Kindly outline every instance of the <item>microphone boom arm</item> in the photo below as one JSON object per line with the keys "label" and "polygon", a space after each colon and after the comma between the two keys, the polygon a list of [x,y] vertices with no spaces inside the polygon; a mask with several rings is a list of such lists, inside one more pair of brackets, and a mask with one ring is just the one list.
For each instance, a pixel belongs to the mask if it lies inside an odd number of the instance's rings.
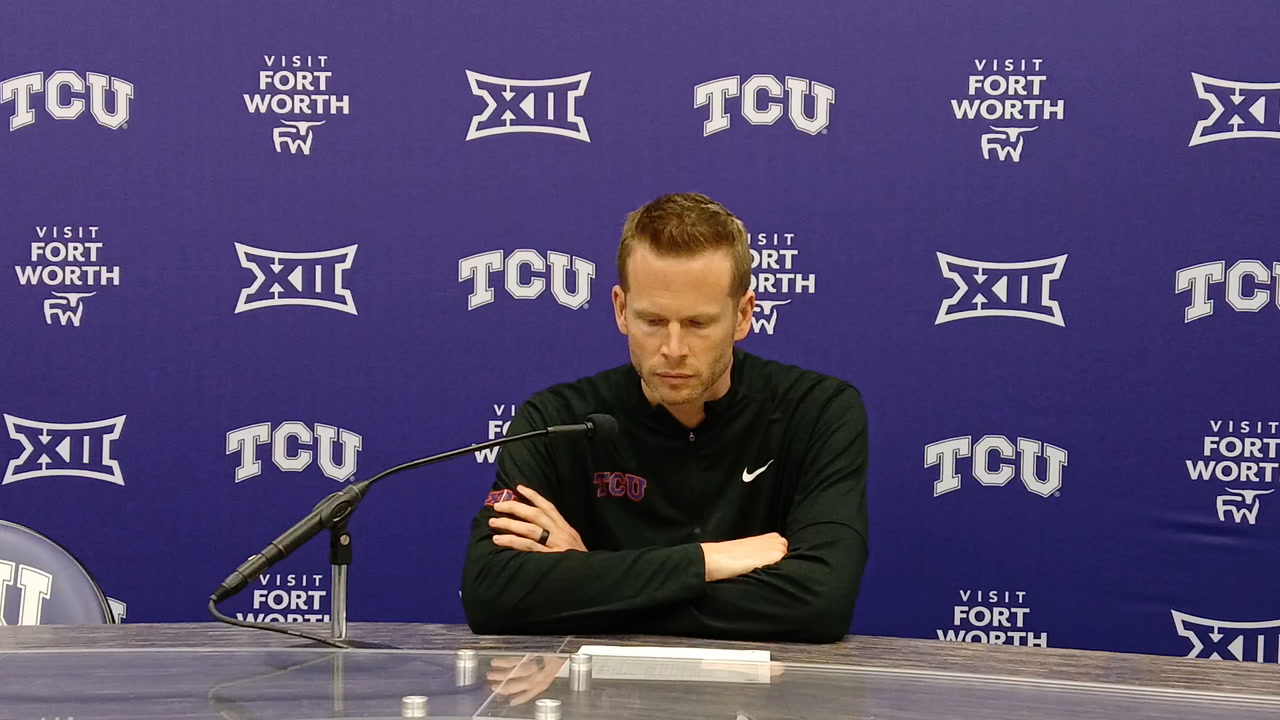
{"label": "microphone boom arm", "polygon": [[585,423],[551,426],[500,438],[404,463],[377,474],[370,478],[333,493],[320,501],[307,516],[281,535],[261,552],[250,557],[225,579],[211,597],[211,602],[215,604],[233,596],[245,588],[252,580],[294,552],[325,528],[344,531],[347,521],[373,484],[393,474],[443,461],[469,453],[539,436],[568,436],[584,434],[589,437],[595,434],[609,435],[616,431],[616,420],[606,415],[590,415]]}

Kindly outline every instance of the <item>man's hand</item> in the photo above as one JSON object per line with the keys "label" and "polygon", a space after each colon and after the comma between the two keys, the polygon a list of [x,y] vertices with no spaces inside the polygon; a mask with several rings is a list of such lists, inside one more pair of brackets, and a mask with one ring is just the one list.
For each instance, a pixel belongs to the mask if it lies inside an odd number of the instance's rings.
{"label": "man's hand", "polygon": [[565,662],[565,658],[552,655],[538,655],[534,656],[497,657],[490,660],[490,669],[485,676],[491,691],[508,700],[510,706],[520,705],[536,698],[554,682],[558,672]]}
{"label": "man's hand", "polygon": [[[497,517],[489,520],[490,527],[503,532],[493,536],[493,543],[502,547],[528,552],[542,552],[587,551],[576,530],[566,522],[552,503],[530,488],[520,484],[516,490],[530,501],[532,505],[516,500],[504,501],[492,505],[496,512],[514,517]],[[537,542],[545,530],[548,534],[544,545]]]}
{"label": "man's hand", "polygon": [[778,562],[786,555],[788,548],[788,541],[776,532],[735,540],[700,544],[704,555],[705,577],[707,583],[739,576],[768,565]]}

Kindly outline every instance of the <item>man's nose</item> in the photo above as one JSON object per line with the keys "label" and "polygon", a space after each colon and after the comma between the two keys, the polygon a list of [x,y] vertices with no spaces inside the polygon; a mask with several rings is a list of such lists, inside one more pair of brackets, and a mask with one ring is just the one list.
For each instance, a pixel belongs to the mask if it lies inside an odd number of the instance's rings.
{"label": "man's nose", "polygon": [[663,355],[669,357],[677,357],[681,358],[687,355],[688,349],[687,344],[684,340],[678,323],[672,323],[668,329],[666,341],[663,346],[662,351]]}

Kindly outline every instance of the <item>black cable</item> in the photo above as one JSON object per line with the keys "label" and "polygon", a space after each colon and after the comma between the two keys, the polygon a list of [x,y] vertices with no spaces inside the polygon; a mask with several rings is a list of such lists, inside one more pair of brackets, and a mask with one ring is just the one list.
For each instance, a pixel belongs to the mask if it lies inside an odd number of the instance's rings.
{"label": "black cable", "polygon": [[348,649],[351,647],[342,641],[338,641],[285,628],[276,627],[268,624],[239,620],[225,615],[216,608],[216,602],[211,598],[208,606],[211,613],[217,620],[230,625],[251,629],[260,629],[318,642],[338,649]]}

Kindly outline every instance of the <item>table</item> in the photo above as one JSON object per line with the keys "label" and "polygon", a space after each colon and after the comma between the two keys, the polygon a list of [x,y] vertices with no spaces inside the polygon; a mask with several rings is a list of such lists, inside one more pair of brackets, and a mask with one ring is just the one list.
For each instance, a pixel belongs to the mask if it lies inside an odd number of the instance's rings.
{"label": "table", "polygon": [[[0,627],[0,718],[222,718],[226,720],[281,718],[400,717],[400,699],[407,695],[428,695],[430,717],[535,717],[534,697],[560,699],[563,718],[724,718],[732,720],[775,718],[875,718],[882,720],[981,718],[1099,718],[1280,718],[1280,672],[1274,666],[1086,651],[979,645],[930,640],[853,636],[831,645],[741,643],[644,636],[475,636],[465,626],[352,622],[349,637],[396,648],[336,651],[286,636],[213,624],[191,624]],[[643,672],[665,676],[702,676],[702,680],[593,679],[589,690],[575,691],[555,675],[568,654],[587,644],[687,646],[770,650],[775,663],[763,679],[734,665],[668,660],[649,664]],[[475,649],[480,663],[469,679],[460,677],[456,650]]]}

